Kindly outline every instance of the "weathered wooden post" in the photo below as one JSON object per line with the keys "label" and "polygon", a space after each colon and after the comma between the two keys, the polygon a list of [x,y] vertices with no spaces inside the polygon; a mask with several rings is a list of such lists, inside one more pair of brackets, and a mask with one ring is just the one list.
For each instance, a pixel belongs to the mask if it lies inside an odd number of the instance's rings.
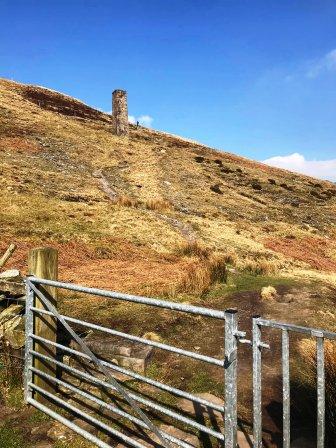
{"label": "weathered wooden post", "polygon": [[[29,252],[28,263],[28,274],[40,278],[51,280],[57,280],[58,276],[58,253],[56,249],[47,247],[33,249]],[[56,343],[57,331],[57,319],[51,316],[34,313],[33,322],[33,334]],[[51,376],[56,376],[56,368],[55,364],[33,357],[32,360],[33,367]],[[38,341],[33,341],[31,345],[34,351],[50,357],[55,358],[56,354],[56,348]],[[57,309],[57,289],[53,287],[42,285],[36,286]],[[55,386],[35,373],[32,377],[32,382],[36,385],[48,391],[55,392]],[[45,309],[45,307],[39,298],[34,293],[32,303],[36,308]],[[47,400],[40,394],[34,393],[34,399],[40,402],[44,402]]]}

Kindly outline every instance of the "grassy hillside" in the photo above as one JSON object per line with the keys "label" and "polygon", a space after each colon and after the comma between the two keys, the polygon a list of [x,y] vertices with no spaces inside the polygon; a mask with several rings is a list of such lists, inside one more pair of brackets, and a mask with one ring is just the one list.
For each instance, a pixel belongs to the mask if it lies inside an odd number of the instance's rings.
{"label": "grassy hillside", "polygon": [[[336,188],[334,184],[274,168],[171,135],[131,125],[128,139],[112,135],[110,116],[87,106],[77,100],[47,89],[0,80],[0,254],[13,241],[19,246],[8,266],[25,270],[28,250],[32,247],[50,245],[60,250],[60,279],[97,287],[163,297],[222,309],[233,306],[239,308],[240,329],[250,330],[252,314],[336,330],[335,299],[336,277]],[[221,352],[223,330],[216,321],[210,326],[194,316],[184,317],[134,304],[117,303],[78,295],[64,294],[61,298],[61,311],[138,335],[155,331],[163,341],[214,356]],[[156,351],[148,373],[153,377],[192,392],[210,392],[222,396],[222,370],[206,364],[200,371],[193,361]],[[273,348],[266,360],[268,393],[264,400],[265,408],[279,396],[279,343],[268,336]],[[241,366],[239,415],[250,422],[250,354],[244,346]],[[263,300],[259,292],[263,286],[274,286],[278,292],[276,298]],[[269,431],[280,431],[270,412],[265,418]]]}
{"label": "grassy hillside", "polygon": [[335,227],[336,221],[336,185],[277,169],[227,153],[213,150],[197,143],[152,130],[131,126],[129,139],[112,135],[110,117],[74,99],[47,89],[0,80],[0,164],[1,250],[12,240],[19,244],[19,250],[12,263],[24,267],[27,249],[38,244],[51,244],[59,247],[61,255],[61,277],[121,290],[159,293],[177,280],[190,260],[181,253],[181,246],[196,242],[217,253],[233,255],[239,269],[258,269],[258,259],[263,271],[269,269],[288,276],[320,278],[331,282],[335,281],[336,259]]}

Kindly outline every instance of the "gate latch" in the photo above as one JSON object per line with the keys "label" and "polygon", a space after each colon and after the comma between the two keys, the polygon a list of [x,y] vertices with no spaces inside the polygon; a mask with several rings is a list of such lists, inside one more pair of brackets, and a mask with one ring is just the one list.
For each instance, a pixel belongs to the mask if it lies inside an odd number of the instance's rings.
{"label": "gate latch", "polygon": [[[244,344],[253,345],[253,343],[251,340],[247,339],[245,339],[246,335],[246,332],[242,331],[236,331],[235,336],[238,340],[240,343]],[[268,349],[270,349],[270,345],[266,343],[260,341],[258,345],[258,347]]]}
{"label": "gate latch", "polygon": [[246,335],[246,332],[242,331],[236,331],[235,336],[238,340],[239,342],[243,344],[247,344],[252,345],[252,341],[248,339],[245,339]]}

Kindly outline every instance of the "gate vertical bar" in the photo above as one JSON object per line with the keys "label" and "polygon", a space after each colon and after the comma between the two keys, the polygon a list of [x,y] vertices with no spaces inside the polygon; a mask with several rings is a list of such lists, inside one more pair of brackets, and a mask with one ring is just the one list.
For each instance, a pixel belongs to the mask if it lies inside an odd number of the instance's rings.
{"label": "gate vertical bar", "polygon": [[31,370],[33,366],[33,355],[30,353],[33,349],[33,340],[31,336],[34,331],[34,318],[32,308],[34,305],[34,292],[30,287],[28,282],[26,282],[26,299],[25,322],[25,354],[24,377],[24,393],[25,401],[27,402],[29,398],[33,398],[33,393],[28,386],[29,383],[33,383],[33,374]]}
{"label": "gate vertical bar", "polygon": [[225,448],[236,448],[237,444],[237,340],[236,336],[237,328],[237,310],[229,309],[225,311],[225,367],[224,365],[225,373],[225,430]]}
{"label": "gate vertical bar", "polygon": [[317,448],[324,448],[325,432],[325,372],[324,349],[324,337],[317,337],[316,341],[316,345],[317,373]]}
{"label": "gate vertical bar", "polygon": [[283,448],[290,448],[290,381],[289,358],[289,337],[288,330],[282,330],[282,366],[283,406]]}
{"label": "gate vertical bar", "polygon": [[253,440],[254,448],[262,448],[262,405],[261,382],[261,349],[260,345],[261,339],[261,332],[260,327],[258,323],[259,316],[254,316],[253,319],[252,329],[253,335]]}

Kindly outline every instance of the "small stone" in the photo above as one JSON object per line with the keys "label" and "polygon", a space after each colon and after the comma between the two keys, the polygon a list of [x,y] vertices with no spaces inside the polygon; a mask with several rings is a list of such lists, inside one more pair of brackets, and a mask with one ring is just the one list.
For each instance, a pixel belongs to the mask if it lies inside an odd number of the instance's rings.
{"label": "small stone", "polygon": [[10,269],[12,270],[7,270],[1,273],[0,274],[0,279],[13,280],[15,279],[16,280],[20,278],[21,278],[20,271],[16,269]]}
{"label": "small stone", "polygon": [[60,423],[57,422],[48,430],[47,435],[50,439],[56,442],[59,441],[65,441],[70,440],[74,433],[71,429],[65,426]]}
{"label": "small stone", "polygon": [[222,190],[221,189],[219,184],[216,184],[212,186],[211,185],[210,190],[218,194],[223,194]]}

